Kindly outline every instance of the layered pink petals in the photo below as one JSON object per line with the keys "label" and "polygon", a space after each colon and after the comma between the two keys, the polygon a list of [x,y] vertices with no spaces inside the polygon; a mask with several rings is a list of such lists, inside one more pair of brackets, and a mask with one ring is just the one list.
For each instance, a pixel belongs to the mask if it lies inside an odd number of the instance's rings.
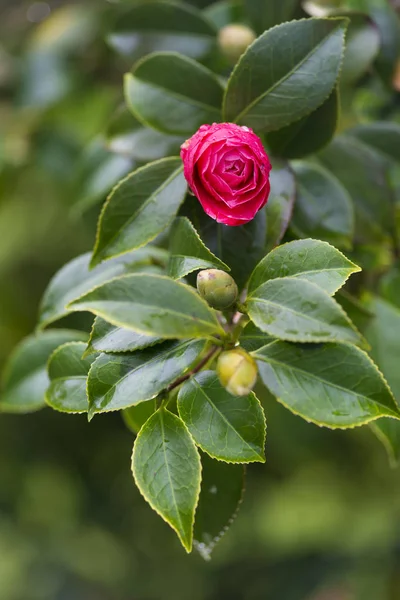
{"label": "layered pink petals", "polygon": [[188,140],[181,146],[181,155],[184,165],[184,175],[192,191],[197,197],[206,213],[218,222],[233,226],[242,225],[252,220],[256,214],[267,202],[270,190],[269,177],[271,165],[260,139],[251,129],[230,123],[222,123],[210,125],[204,125]]}

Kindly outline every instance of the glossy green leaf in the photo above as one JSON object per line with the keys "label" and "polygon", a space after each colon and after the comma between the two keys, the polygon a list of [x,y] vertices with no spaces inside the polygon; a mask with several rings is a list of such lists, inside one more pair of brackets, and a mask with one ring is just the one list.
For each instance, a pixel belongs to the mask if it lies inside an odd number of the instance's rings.
{"label": "glossy green leaf", "polygon": [[262,381],[278,400],[293,412],[308,421],[334,428],[345,428],[364,424],[385,416],[400,418],[400,412],[386,383],[378,369],[365,352],[355,347],[345,344],[315,344],[299,345],[282,342],[274,342],[252,353],[258,363],[259,371]]}
{"label": "glossy green leaf", "polygon": [[354,208],[350,197],[347,191],[335,177],[325,169],[317,165],[305,163],[293,163],[293,167],[296,175],[297,189],[297,196],[290,227],[300,237],[313,237],[347,248],[351,248],[354,229]]}
{"label": "glossy green leaf", "polygon": [[140,403],[136,405],[125,409],[120,412],[126,425],[136,436],[141,428],[156,410],[156,401],[154,400]]}
{"label": "glossy green leaf", "polygon": [[113,325],[100,317],[96,317],[94,321],[87,348],[85,354],[87,355],[98,352],[112,353],[125,352],[131,352],[151,346],[163,340],[159,337],[146,335],[134,332],[134,331]]}
{"label": "glossy green leaf", "polygon": [[348,85],[356,82],[371,68],[372,64],[378,53],[380,45],[380,37],[377,29],[372,22],[367,22],[363,23],[357,22],[351,23],[346,36],[346,48],[340,78],[341,85]]}
{"label": "glossy green leaf", "polygon": [[215,334],[223,335],[223,331],[218,322],[215,311],[209,308],[191,287],[168,278],[156,275],[144,274],[135,274],[114,279],[100,286],[78,299],[70,305],[71,309],[82,311],[87,310],[105,319],[115,325],[148,335],[167,338],[209,337]]}
{"label": "glossy green leaf", "polygon": [[191,136],[203,123],[212,123],[221,120],[221,109],[223,94],[223,89],[216,75],[195,61],[175,53],[153,53],[136,63],[131,73],[125,75],[124,83],[125,97],[128,106],[139,121],[164,133]]}
{"label": "glossy green leaf", "polygon": [[30,412],[45,406],[45,393],[49,383],[49,379],[46,368],[49,357],[57,347],[67,342],[86,339],[86,334],[77,331],[60,329],[46,331],[24,339],[16,348],[6,364],[2,380],[2,388],[0,396],[0,412],[21,413]]}
{"label": "glossy green leaf", "polygon": [[289,166],[284,162],[276,159],[272,159],[272,164],[273,168],[270,175],[270,183],[271,189],[267,205],[264,209],[266,216],[266,238],[265,251],[268,251],[275,247],[282,239],[287,229],[292,215],[296,192],[295,181],[293,172]]}
{"label": "glossy green leaf", "polygon": [[224,118],[229,121],[249,126],[259,131],[270,131],[279,129],[307,115],[319,107],[328,97],[334,88],[341,64],[347,19],[307,19],[285,23],[265,32],[251,45],[240,59],[229,80],[224,100]]}
{"label": "glossy green leaf", "polygon": [[193,366],[204,350],[207,342],[203,340],[190,340],[182,342],[167,342],[160,346],[143,350],[130,354],[103,354],[99,356],[90,369],[88,380],[89,413],[108,412],[123,409],[154,398]]}
{"label": "glossy green leaf", "polygon": [[249,280],[248,292],[251,296],[254,291],[268,280],[285,277],[305,279],[317,285],[332,296],[338,289],[342,287],[351,274],[360,271],[360,268],[349,260],[335,248],[327,243],[319,240],[306,239],[293,241],[282,245],[271,251],[255,268]]}
{"label": "glossy green leaf", "polygon": [[96,241],[92,261],[93,266],[106,259],[121,255],[145,245],[152,240],[170,224],[185,196],[187,187],[180,158],[165,158],[138,169],[120,182],[107,199],[100,216]]}
{"label": "glossy green leaf", "polygon": [[400,125],[393,122],[380,122],[376,122],[358,125],[347,132],[352,136],[355,137],[368,146],[390,160],[400,163]]}
{"label": "glossy green leaf", "polygon": [[56,410],[67,413],[84,413],[88,411],[88,401],[86,389],[87,376],[92,363],[96,359],[95,355],[88,358],[81,358],[87,345],[82,342],[69,342],[57,348],[50,357],[48,364],[48,373],[50,380],[50,384],[46,392],[46,401],[49,406]]}
{"label": "glossy green leaf", "polygon": [[371,240],[383,241],[392,227],[392,210],[384,161],[372,150],[365,144],[349,135],[342,135],[337,137],[323,152],[318,155],[324,166],[330,170],[339,180],[349,193],[354,203],[356,222],[356,238],[361,242],[371,243]]}
{"label": "glossy green leaf", "polygon": [[150,505],[176,532],[182,544],[189,553],[192,548],[194,516],[200,492],[201,467],[199,454],[190,435],[182,421],[176,416],[165,409],[160,408],[143,426],[135,442],[132,458],[132,471],[139,490]]}
{"label": "glossy green leaf", "polygon": [[216,257],[204,244],[190,221],[185,217],[178,217],[175,220],[170,232],[170,256],[168,266],[168,272],[169,276],[175,279],[179,279],[196,270],[212,268],[218,268],[226,271],[230,270],[228,266]]}
{"label": "glossy green leaf", "polygon": [[371,346],[370,354],[381,370],[386,378],[398,402],[400,402],[400,370],[399,366],[400,348],[400,309],[381,298],[375,297],[368,305],[368,307],[374,315],[366,329],[365,335]]}
{"label": "glossy green leaf", "polygon": [[214,371],[203,371],[188,380],[179,391],[178,400],[178,410],[180,416],[188,428],[197,445],[213,458],[234,463],[265,462],[264,452],[266,429],[264,412],[254,393],[240,397],[232,396],[220,383],[218,377]]}
{"label": "glossy green leaf", "polygon": [[200,495],[195,517],[194,534],[194,546],[205,560],[209,560],[214,547],[227,530],[235,518],[243,497],[245,480],[245,467],[241,465],[233,465],[212,459],[203,453],[201,457],[202,469],[202,481]]}
{"label": "glossy green leaf", "polygon": [[246,301],[246,308],[250,317],[259,328],[273,337],[294,342],[308,342],[339,341],[357,344],[363,344],[362,338],[340,306],[323,290],[315,284],[300,278],[285,277],[270,280],[258,287],[251,293]]}
{"label": "glossy green leaf", "polygon": [[221,260],[231,268],[230,272],[240,289],[244,286],[252,270],[265,254],[267,223],[265,207],[257,213],[254,219],[245,225],[232,227],[217,223],[206,215],[198,203],[191,202],[188,208],[188,215],[191,221],[195,226],[206,246]]}
{"label": "glossy green leaf", "polygon": [[269,132],[266,137],[268,145],[274,155],[290,159],[301,158],[318,151],[329,143],[333,136],[337,127],[338,113],[339,108],[338,103],[338,93],[336,87],[324,102],[312,113],[293,123],[276,131]]}
{"label": "glossy green leaf", "polygon": [[255,31],[260,34],[274,26],[284,22],[289,21],[292,17],[297,5],[299,4],[299,0],[244,0],[246,12]]}
{"label": "glossy green leaf", "polygon": [[262,331],[250,320],[244,328],[239,338],[239,342],[242,347],[248,352],[252,352],[274,340],[273,338]]}
{"label": "glossy green leaf", "polygon": [[200,58],[209,53],[215,43],[215,29],[199,10],[184,4],[152,0],[146,0],[130,6],[126,13],[121,16],[113,30],[108,36],[108,41],[114,49],[134,60],[151,52],[158,51],[175,51],[193,58]]}
{"label": "glossy green leaf", "polygon": [[39,311],[39,326],[42,328],[55,321],[69,314],[70,310],[66,308],[68,303],[78,298],[95,287],[115,277],[133,272],[154,264],[165,264],[168,257],[167,253],[155,247],[148,246],[112,260],[93,269],[89,268],[91,256],[89,252],[74,259],[61,268],[52,279],[46,289],[42,299]]}

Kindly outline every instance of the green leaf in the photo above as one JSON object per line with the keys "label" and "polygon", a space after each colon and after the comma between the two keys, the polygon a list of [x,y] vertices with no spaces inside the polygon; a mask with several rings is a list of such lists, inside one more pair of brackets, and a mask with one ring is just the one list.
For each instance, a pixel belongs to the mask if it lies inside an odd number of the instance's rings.
{"label": "green leaf", "polygon": [[380,40],[380,50],[375,65],[384,82],[391,88],[394,74],[400,55],[400,25],[397,12],[390,2],[385,2],[377,0],[368,0],[369,13],[378,29]]}
{"label": "green leaf", "polygon": [[206,247],[221,260],[231,268],[231,274],[239,288],[243,287],[248,278],[249,274],[265,253],[266,227],[266,216],[265,207],[257,213],[254,219],[245,225],[232,227],[217,223],[205,214],[199,202],[190,201],[184,204],[185,213],[194,224]]}
{"label": "green leaf", "polygon": [[170,233],[170,257],[168,267],[168,272],[169,276],[175,279],[179,279],[196,270],[212,268],[218,268],[226,271],[230,270],[228,266],[217,258],[204,244],[190,221],[185,217],[178,217],[175,220]]}
{"label": "green leaf", "polygon": [[185,196],[187,187],[183,174],[182,162],[177,156],[156,161],[138,169],[121,181],[111,193],[104,206],[99,220],[97,236],[92,261],[93,266],[106,259],[121,255],[145,245],[152,240],[170,224]]}
{"label": "green leaf", "polygon": [[144,274],[135,274],[114,279],[96,288],[72,303],[69,307],[75,310],[82,311],[87,310],[105,319],[115,325],[132,330],[138,333],[166,338],[176,338],[209,337],[215,334],[224,335],[224,332],[217,319],[215,311],[209,308],[206,304],[191,287],[168,278],[156,275]]}
{"label": "green leaf", "polygon": [[6,364],[2,381],[2,392],[0,396],[0,412],[23,413],[37,410],[45,406],[45,393],[49,383],[49,379],[46,368],[49,357],[57,347],[70,341],[85,340],[87,336],[82,332],[59,329],[46,331],[24,339],[16,348]]}
{"label": "green leaf", "polygon": [[400,163],[400,125],[393,122],[375,122],[355,126],[347,132],[352,136],[355,137],[387,159]]}
{"label": "green leaf", "polygon": [[195,517],[194,534],[194,546],[205,560],[209,560],[216,544],[225,533],[235,518],[243,497],[245,478],[245,466],[228,464],[210,458],[204,453],[201,457],[202,469],[202,482],[200,495]]}
{"label": "green leaf", "polygon": [[392,226],[392,216],[391,195],[388,185],[386,173],[386,166],[383,160],[365,144],[350,135],[342,135],[335,138],[333,142],[318,156],[324,166],[330,170],[339,180],[349,193],[354,203],[356,222],[356,236],[358,241],[369,243],[373,240],[380,242],[385,239]]}
{"label": "green leaf", "polygon": [[354,327],[341,307],[323,290],[315,284],[300,278],[285,277],[270,280],[260,286],[251,293],[246,302],[246,308],[250,317],[261,330],[274,337],[284,340],[299,342],[341,341],[356,344],[363,344],[363,338]]}
{"label": "green leaf", "polygon": [[218,377],[214,371],[203,371],[188,380],[179,391],[178,400],[178,410],[180,416],[188,428],[197,445],[212,457],[223,461],[235,463],[265,462],[264,450],[266,430],[265,417],[263,410],[254,393],[239,397],[232,396],[220,383]]}
{"label": "green leaf", "polygon": [[281,245],[273,250],[256,266],[249,280],[248,292],[251,296],[256,289],[267,281],[278,278],[287,277],[304,279],[317,285],[329,294],[334,295],[337,290],[342,287],[351,274],[360,271],[359,267],[346,258],[341,252],[327,243],[319,240],[307,239],[294,241]]}
{"label": "green leaf", "polygon": [[130,157],[136,161],[143,162],[154,161],[169,156],[178,155],[182,144],[185,140],[185,136],[180,136],[168,135],[142,125],[125,106],[120,106],[110,122],[105,133],[106,137],[106,142],[108,149],[115,153]]}
{"label": "green leaf", "polygon": [[134,60],[153,51],[175,51],[193,58],[200,58],[208,54],[214,45],[216,32],[211,23],[196,9],[186,5],[161,1],[147,0],[129,7],[125,14],[119,19],[112,33],[108,35],[108,41],[114,49]]}
{"label": "green leaf", "polygon": [[296,192],[295,181],[293,172],[287,164],[282,161],[272,159],[273,168],[270,175],[270,180],[271,190],[267,205],[264,209],[266,216],[266,239],[265,250],[269,251],[277,245],[282,239],[289,224],[293,209]]}
{"label": "green leaf", "polygon": [[128,107],[140,122],[164,133],[191,136],[203,123],[210,123],[221,120],[221,107],[223,95],[223,89],[216,75],[195,61],[175,53],[154,53],[144,58],[135,65],[131,73],[125,75],[124,84],[125,96]]}
{"label": "green leaf", "polygon": [[328,144],[334,135],[337,125],[339,105],[338,104],[338,93],[336,87],[324,102],[312,113],[293,123],[276,131],[269,132],[266,137],[268,145],[273,154],[280,157],[292,159],[299,158],[315,153]]}
{"label": "green leaf", "polygon": [[128,428],[136,435],[137,435],[141,428],[150,417],[156,410],[156,401],[155,400],[151,401],[143,402],[137,405],[127,408],[121,411],[122,416],[125,423]]}
{"label": "green leaf", "polygon": [[354,211],[352,202],[347,191],[335,177],[325,169],[317,165],[304,163],[293,163],[293,167],[296,175],[297,187],[297,195],[291,225],[294,232],[300,237],[307,237],[311,236],[347,248],[351,248],[354,229]]}
{"label": "green leaf", "polygon": [[258,328],[257,329],[256,325],[250,320],[243,330],[239,338],[240,345],[248,352],[252,352],[274,340],[275,339],[269,336]]}
{"label": "green leaf", "polygon": [[265,254],[267,249],[274,247],[281,240],[288,226],[295,198],[295,183],[293,173],[286,163],[280,160],[272,159],[273,166],[270,177],[271,189],[267,205],[258,212],[252,221],[243,226],[231,227],[219,224],[207,216],[197,202],[186,203],[184,206],[191,221],[195,226],[206,246],[221,260],[231,268],[231,274],[240,288],[245,285],[252,270]]}
{"label": "green leaf", "polygon": [[351,22],[346,37],[346,48],[340,78],[341,85],[351,85],[358,81],[370,68],[379,51],[380,43],[380,38],[379,33],[373,23],[369,21],[365,23],[355,22]]}
{"label": "green leaf", "polygon": [[168,411],[161,408],[147,421],[140,431],[135,443],[132,458],[132,469],[136,484],[144,497],[149,504],[176,532],[184,548],[190,553],[192,547],[194,516],[199,497],[201,473],[200,457],[192,439],[185,426],[179,418]]}
{"label": "green leaf", "polygon": [[98,357],[91,367],[88,378],[89,415],[101,412],[108,412],[123,409],[154,398],[193,366],[204,350],[207,342],[203,340],[191,340],[182,342],[167,342],[163,345],[129,354],[103,354]]}
{"label": "green leaf", "polygon": [[308,421],[333,428],[346,428],[364,424],[385,416],[400,418],[400,412],[386,383],[378,369],[365,352],[353,346],[335,343],[331,344],[296,345],[277,341],[270,344],[252,353],[258,363],[259,371],[262,381],[284,406]]}
{"label": "green leaf", "polygon": [[388,453],[389,461],[392,467],[398,466],[400,459],[400,424],[397,420],[390,418],[382,418],[370,424],[371,429],[379,440],[380,440]]}
{"label": "green leaf", "polygon": [[[365,335],[371,346],[371,356],[381,370],[392,390],[397,402],[400,402],[400,371],[399,367],[400,345],[400,309],[381,298],[375,296],[370,302],[368,306],[374,315],[365,331]],[[371,428],[387,449],[392,463],[397,463],[400,458],[400,423],[391,419],[381,419]]]}
{"label": "green leaf", "polygon": [[244,0],[246,12],[255,31],[260,34],[274,26],[289,20],[293,17],[293,14],[300,0]]}
{"label": "green leaf", "polygon": [[160,342],[163,338],[136,333],[134,331],[113,325],[100,317],[96,317],[94,321],[85,355],[98,352],[112,353],[123,352],[130,352],[148,347]]}
{"label": "green leaf", "polygon": [[270,131],[279,129],[307,115],[316,109],[328,98],[334,87],[338,76],[342,58],[347,19],[306,19],[282,24],[262,34],[247,50],[237,64],[229,80],[224,100],[224,118],[229,121],[249,126],[259,131]]}
{"label": "green leaf", "polygon": [[89,269],[91,253],[84,254],[74,259],[61,268],[52,279],[47,287],[41,302],[39,313],[39,327],[43,328],[51,323],[68,315],[72,311],[66,308],[67,304],[78,298],[95,287],[115,277],[136,271],[143,267],[166,262],[167,253],[155,247],[150,246],[112,260],[91,270]]}
{"label": "green leaf", "polygon": [[88,402],[86,388],[87,376],[92,363],[96,357],[82,358],[86,345],[84,342],[69,342],[57,348],[50,357],[48,364],[48,373],[50,380],[50,384],[46,392],[46,401],[49,406],[56,410],[67,413],[84,413],[88,411]]}
{"label": "green leaf", "polygon": [[383,373],[389,384],[393,392],[396,399],[400,402],[400,371],[399,367],[400,345],[400,309],[379,297],[375,297],[369,302],[368,307],[374,315],[366,329],[365,335],[371,346],[371,356]]}

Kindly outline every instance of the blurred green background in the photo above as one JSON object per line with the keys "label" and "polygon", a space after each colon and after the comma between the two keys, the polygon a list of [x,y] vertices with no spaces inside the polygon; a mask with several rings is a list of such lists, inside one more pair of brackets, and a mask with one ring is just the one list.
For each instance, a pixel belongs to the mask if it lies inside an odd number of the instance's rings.
{"label": "blurred green background", "polygon": [[[209,564],[197,555],[186,556],[174,534],[145,503],[134,486],[130,472],[131,435],[117,414],[98,417],[89,425],[84,416],[64,416],[48,410],[25,416],[0,415],[0,600],[250,600],[398,600],[400,596],[400,471],[390,468],[383,448],[367,427],[345,432],[333,432],[310,425],[289,413],[263,392],[268,421],[267,464],[248,467],[247,489],[240,517],[217,547]],[[44,2],[0,0],[0,366],[18,341],[34,329],[39,300],[50,277],[69,259],[92,248],[98,207],[112,185],[133,167],[129,156],[108,153],[101,135],[122,99],[122,76],[131,64],[118,56],[103,41],[116,4],[102,0],[87,0],[75,3],[56,0]],[[381,110],[392,102],[383,91],[381,104],[363,88],[353,102]]]}

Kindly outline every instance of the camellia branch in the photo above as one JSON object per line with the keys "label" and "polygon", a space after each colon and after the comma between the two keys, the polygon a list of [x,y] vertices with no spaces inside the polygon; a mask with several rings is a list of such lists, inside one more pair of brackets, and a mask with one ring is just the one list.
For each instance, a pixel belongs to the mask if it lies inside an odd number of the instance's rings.
{"label": "camellia branch", "polygon": [[203,368],[220,348],[217,346],[213,346],[196,366],[187,373],[176,380],[166,388],[167,394],[197,373]]}

